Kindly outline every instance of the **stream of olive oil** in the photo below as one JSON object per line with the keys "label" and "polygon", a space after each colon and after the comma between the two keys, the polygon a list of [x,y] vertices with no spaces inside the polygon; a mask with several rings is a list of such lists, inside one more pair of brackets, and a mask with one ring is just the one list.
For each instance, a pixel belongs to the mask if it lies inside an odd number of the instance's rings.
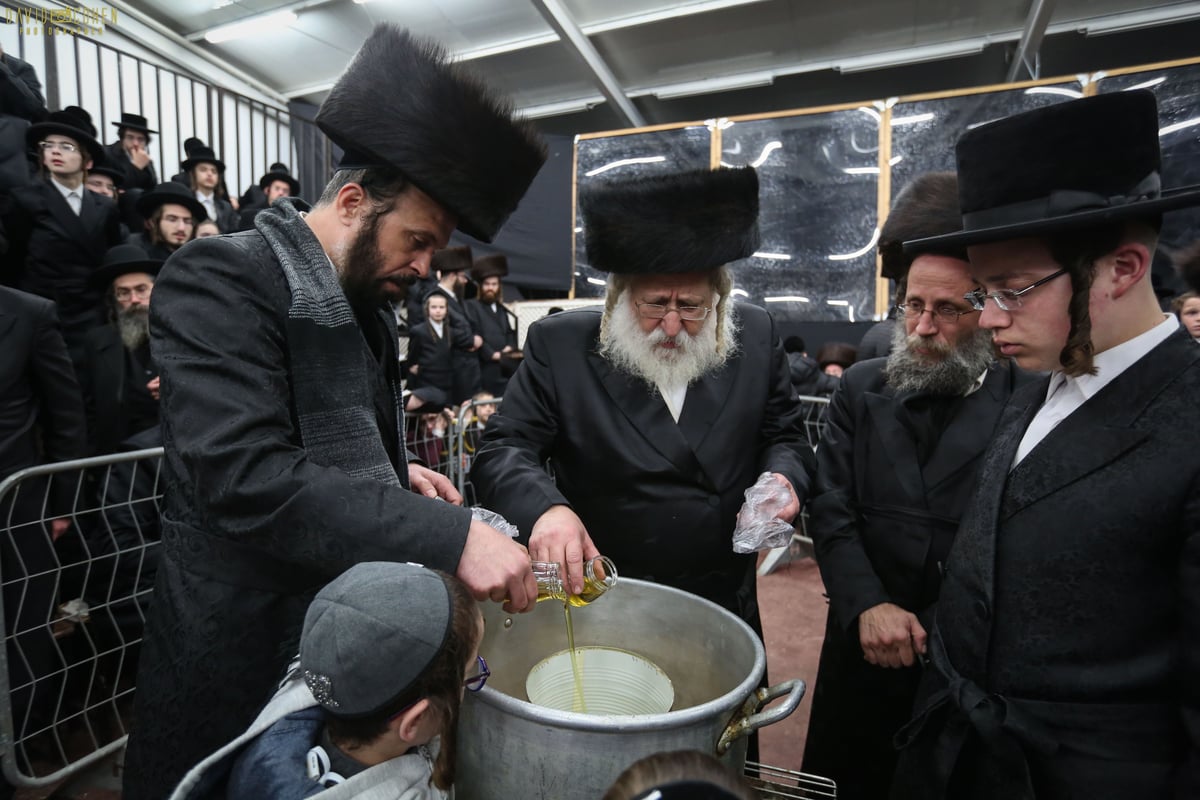
{"label": "stream of olive oil", "polygon": [[587,710],[582,687],[582,678],[575,645],[570,603],[564,602],[564,608],[567,636],[574,681],[575,692],[572,710],[577,713],[588,713]]}

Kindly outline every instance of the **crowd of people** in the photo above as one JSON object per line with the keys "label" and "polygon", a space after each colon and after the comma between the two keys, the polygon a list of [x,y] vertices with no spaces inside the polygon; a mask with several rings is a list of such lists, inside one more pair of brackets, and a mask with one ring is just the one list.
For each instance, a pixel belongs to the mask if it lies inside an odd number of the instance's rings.
{"label": "crowd of people", "polygon": [[[899,193],[879,237],[883,275],[897,282],[894,319],[865,347],[827,346],[811,360],[802,341],[785,342],[765,309],[734,301],[733,263],[758,248],[759,179],[751,166],[609,179],[579,196],[589,265],[609,275],[602,308],[556,313],[530,327],[523,350],[502,297],[506,258],[448,246],[453,229],[490,243],[547,158],[537,131],[444,50],[393,25],[377,26],[322,104],[315,122],[346,154],[311,209],[280,164],[236,203],[222,187],[223,162],[193,139],[175,179],[160,184],[146,149],[149,121],[127,112],[106,149],[81,108],[51,112],[27,127],[34,175],[3,194],[4,282],[0,297],[8,355],[2,475],[40,461],[156,444],[164,446],[159,561],[144,637],[124,780],[125,798],[447,796],[454,784],[459,703],[489,679],[478,602],[522,614],[537,601],[531,560],[561,563],[569,590],[582,590],[583,563],[603,553],[627,576],[665,583],[715,602],[761,634],[754,557],[730,546],[748,487],[765,479],[783,499],[775,518],[791,525],[804,506],[830,604],[803,763],[849,798],[1168,798],[1200,795],[1200,347],[1200,298],[1188,293],[1165,315],[1148,277],[1164,213],[1200,204],[1198,190],[1163,191],[1153,93],[1131,91],[1062,103],[976,127],[958,140],[955,172],[921,175]],[[703,755],[666,753],[630,767],[606,798],[749,797],[744,784]],[[517,540],[475,517],[437,465],[457,424],[478,499],[518,528]],[[44,562],[71,523],[48,508],[10,508],[10,518],[44,521],[49,540],[6,538],[0,561]],[[797,396],[829,394],[825,434],[814,454]],[[1180,252],[1184,272],[1200,291],[1200,257]],[[396,313],[402,306],[409,340],[403,356]]]}

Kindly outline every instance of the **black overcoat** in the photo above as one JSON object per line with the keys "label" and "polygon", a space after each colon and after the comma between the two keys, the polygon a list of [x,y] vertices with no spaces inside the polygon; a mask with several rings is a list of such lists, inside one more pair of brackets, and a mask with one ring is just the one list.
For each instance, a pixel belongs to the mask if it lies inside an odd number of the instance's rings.
{"label": "black overcoat", "polygon": [[125,403],[127,359],[125,349],[118,329],[114,323],[92,329],[86,343],[85,360],[79,376],[88,416],[90,450],[95,454],[116,453],[128,437],[141,431],[131,428],[128,409]]}
{"label": "black overcoat", "polygon": [[[170,258],[156,281],[151,309],[152,349],[160,374],[164,454],[163,550],[139,673],[134,729],[127,758],[124,796],[133,800],[165,797],[187,769],[244,729],[271,694],[295,650],[308,602],[320,587],[358,561],[408,560],[455,573],[470,522],[468,510],[310,461],[300,439],[287,321],[291,297],[285,275],[261,233],[252,231],[189,242]],[[378,339],[394,341],[394,327],[382,311],[374,316]],[[403,447],[394,468],[406,482]],[[381,406],[398,408],[389,396]]]}
{"label": "black overcoat", "polygon": [[477,299],[472,299],[464,302],[465,312],[474,332],[481,336],[483,343],[477,353],[480,366],[482,388],[498,397],[504,394],[508,379],[499,360],[493,360],[493,355],[502,351],[506,346],[515,350],[518,344],[517,333],[510,320],[507,308],[497,301],[495,309]]}
{"label": "black overcoat", "polygon": [[122,241],[123,234],[118,210],[112,200],[80,187],[81,211],[77,216],[58,189],[44,179],[13,191],[11,206],[2,221],[10,243],[9,259],[22,264],[19,288],[55,301],[67,344],[77,358],[89,330],[102,322],[101,305],[104,290],[89,283],[90,276],[101,265],[105,252]]}
{"label": "black overcoat", "polygon": [[[501,410],[490,418],[470,473],[482,505],[501,512],[527,538],[535,521],[554,504],[568,504],[580,516],[598,549],[613,560],[621,575],[658,581],[704,596],[756,625],[755,556],[734,554],[731,539],[744,491],[766,470],[787,476],[802,501],[808,493],[813,457],[791,386],[784,351],[766,311],[752,305],[733,306],[740,320],[739,349],[720,369],[690,385],[678,425],[658,393],[644,381],[617,370],[597,352],[601,313],[585,309],[548,316],[530,327],[524,361],[509,384]],[[550,458],[554,479],[541,467]]]}
{"label": "black overcoat", "polygon": [[122,171],[125,177],[122,189],[127,192],[135,189],[147,192],[152,191],[158,183],[157,175],[154,162],[150,161],[145,168],[139,168],[134,165],[125,151],[120,140],[107,146],[106,151],[109,166]]}
{"label": "black overcoat", "polygon": [[414,374],[410,371],[408,378],[408,388],[436,387],[444,393],[448,403],[459,402],[452,396],[454,381],[453,345],[451,338],[454,333],[448,320],[443,327],[443,336],[437,336],[428,320],[409,331],[409,348],[407,360],[410,370],[414,365],[419,370]]}
{"label": "black overcoat", "polygon": [[1200,348],[1180,330],[1110,382],[1054,428],[1010,473],[1010,466],[1026,428],[1045,399],[1047,383],[1042,380],[1015,393],[983,462],[979,489],[962,521],[944,580],[931,647],[935,667],[922,687],[918,719],[904,731],[894,797],[938,798],[965,742],[960,786],[976,798],[1101,798],[1119,800],[1200,797],[1200,402]]}
{"label": "black overcoat", "polygon": [[920,668],[892,669],[866,663],[859,641],[857,620],[860,613],[881,603],[892,603],[921,616],[926,627],[932,625],[931,610],[940,590],[940,565],[946,561],[958,522],[975,487],[982,457],[1001,412],[1015,387],[1029,382],[1033,376],[1004,364],[993,366],[976,392],[953,400],[953,410],[924,463],[920,460],[917,430],[908,416],[921,397],[893,389],[886,381],[886,357],[855,364],[845,373],[828,406],[825,428],[817,453],[816,482],[808,526],[830,604],[805,751],[805,771],[837,780],[840,796],[874,798],[885,797],[896,758],[891,737],[910,718]]}
{"label": "black overcoat", "polygon": [[[476,333],[462,303],[453,293],[436,284],[426,295],[439,294],[446,299],[448,312],[447,317],[451,328],[452,350],[451,358],[453,366],[454,379],[449,397],[452,403],[461,403],[469,399],[482,389],[480,366],[478,351],[472,350]],[[410,323],[410,327],[415,328],[419,323]]]}

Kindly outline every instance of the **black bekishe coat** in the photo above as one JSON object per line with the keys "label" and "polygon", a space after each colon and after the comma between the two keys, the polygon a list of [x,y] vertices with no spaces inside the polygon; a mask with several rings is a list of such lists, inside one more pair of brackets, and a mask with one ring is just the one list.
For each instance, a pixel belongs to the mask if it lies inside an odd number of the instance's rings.
{"label": "black bekishe coat", "polygon": [[[983,455],[1002,410],[1016,387],[1032,381],[1033,375],[1003,364],[990,368],[981,386],[965,398],[935,400],[947,408],[944,428],[921,425],[923,397],[912,392],[898,392],[887,384],[884,357],[852,365],[831,399],[817,456],[817,476],[808,528],[830,603],[805,752],[804,771],[835,779],[846,798],[880,798],[886,796],[896,758],[891,737],[909,720],[920,674],[920,666],[901,669],[871,665],[864,658],[857,625],[860,613],[882,603],[891,603],[917,614],[928,629],[940,586],[940,568],[947,558],[958,523],[974,490]],[[922,463],[920,440],[929,451]]]}
{"label": "black bekishe coat", "polygon": [[[301,442],[287,322],[291,299],[285,274],[258,230],[190,242],[167,262],[155,285],[151,316],[154,358],[160,371],[165,493],[162,508],[162,556],[140,664],[134,729],[126,764],[125,798],[165,798],[187,769],[244,730],[266,702],[298,648],[299,633],[308,603],[321,586],[361,561],[411,561],[455,573],[471,521],[468,510],[310,460]],[[398,406],[386,379],[372,389],[382,437],[396,473],[407,483]],[[363,354],[398,370],[389,315],[359,317]],[[383,357],[367,351],[366,339],[387,344]]]}
{"label": "black bekishe coat", "polygon": [[[470,474],[482,504],[497,511],[518,526],[526,542],[535,520],[553,505],[568,504],[578,514],[600,552],[613,560],[621,576],[648,579],[692,592],[726,607],[758,629],[754,554],[734,554],[731,538],[746,489],[766,470],[787,476],[802,502],[807,495],[814,461],[791,385],[784,351],[768,315],[760,307],[733,305],[739,321],[739,350],[722,367],[689,386],[678,425],[658,393],[641,379],[617,370],[597,352],[601,314],[587,309],[545,317],[529,328],[524,361],[508,384],[499,412],[490,419]],[[555,477],[551,478],[541,466],[550,458]]]}

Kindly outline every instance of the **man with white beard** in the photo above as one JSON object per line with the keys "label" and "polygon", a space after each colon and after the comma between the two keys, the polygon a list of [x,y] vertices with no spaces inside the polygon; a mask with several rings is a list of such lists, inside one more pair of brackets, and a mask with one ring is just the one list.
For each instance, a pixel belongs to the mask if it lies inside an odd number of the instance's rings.
{"label": "man with white beard", "polygon": [[830,605],[803,765],[805,771],[834,778],[840,798],[886,798],[897,759],[891,738],[909,718],[921,672],[916,663],[924,653],[944,565],[994,427],[1012,390],[1033,377],[997,360],[989,331],[979,329],[978,314],[963,297],[976,287],[969,274],[965,250],[906,257],[900,245],[905,240],[954,232],[961,228],[956,177],[951,172],[920,175],[899,194],[879,238],[884,276],[898,282],[897,322],[891,355],[853,364],[832,397],[817,458],[817,474],[809,527]]}
{"label": "man with white beard", "polygon": [[[110,322],[93,330],[87,341],[85,366],[80,375],[88,416],[88,426],[91,448],[95,454],[115,453],[130,436],[152,429],[157,437],[159,422],[158,393],[158,374],[150,355],[149,330],[149,303],[155,280],[163,262],[149,257],[140,247],[128,244],[110,248],[105,255],[102,267],[93,274],[92,283],[106,293]],[[158,446],[161,438],[145,445]]]}
{"label": "man with white beard", "polygon": [[[760,307],[732,303],[729,262],[751,255],[757,244],[758,181],[752,168],[674,174],[608,184],[581,197],[590,267],[610,273],[604,311],[582,310],[551,315],[530,326],[523,362],[508,385],[500,410],[491,418],[470,475],[482,503],[517,525],[534,559],[565,564],[574,591],[582,586],[581,563],[603,551],[625,576],[657,581],[701,595],[740,615],[760,632],[755,586],[755,557],[732,552],[732,535],[745,492],[763,472],[772,472],[789,500],[777,516],[791,523],[807,493],[813,461],[791,385],[785,354],[770,317]],[[553,478],[542,467],[549,459]]]}

